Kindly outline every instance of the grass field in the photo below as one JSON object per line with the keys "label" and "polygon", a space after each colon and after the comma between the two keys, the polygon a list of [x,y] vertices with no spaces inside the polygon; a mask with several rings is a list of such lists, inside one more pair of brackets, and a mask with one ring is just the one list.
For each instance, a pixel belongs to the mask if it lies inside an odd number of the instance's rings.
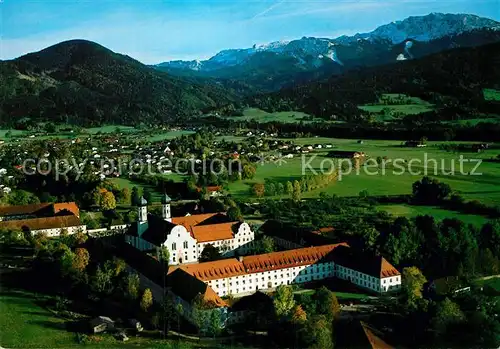
{"label": "grass field", "polygon": [[147,140],[153,142],[157,141],[168,140],[185,135],[189,135],[195,133],[194,131],[178,130],[174,131],[169,131],[162,133],[153,135],[149,137],[147,137]]}
{"label": "grass field", "polygon": [[[460,154],[444,151],[437,148],[439,142],[430,142],[427,148],[411,148],[401,147],[401,141],[368,140],[359,145],[356,140],[323,138],[314,138],[305,138],[294,140],[298,144],[332,143],[340,150],[349,150],[364,151],[370,158],[385,157],[392,160],[399,159],[420,161],[421,165],[415,162],[411,166],[412,174],[407,170],[402,174],[393,173],[393,168],[388,166],[384,175],[380,169],[378,174],[372,176],[362,168],[358,173],[343,176],[341,180],[331,184],[327,187],[302,194],[306,197],[317,197],[322,192],[344,196],[357,196],[361,191],[366,190],[372,195],[386,195],[411,194],[412,184],[423,177],[427,167],[427,174],[451,185],[452,189],[458,192],[467,199],[476,199],[488,205],[500,205],[500,163],[483,162],[477,170],[483,174],[479,176],[466,175],[475,167],[475,163],[467,162],[462,165],[464,174],[460,174],[459,160],[461,154],[467,159],[487,159],[498,155],[500,151],[493,150],[482,153],[470,153]],[[272,162],[257,166],[257,172],[255,178],[248,181],[236,182],[229,185],[230,192],[236,196],[243,197],[248,196],[252,183],[262,183],[266,180],[283,181],[298,179],[303,175],[302,166],[307,163],[316,171],[320,170],[322,161],[328,161],[326,150],[307,154],[303,161],[300,154],[291,159],[286,159],[286,163],[278,164]],[[455,166],[455,175],[444,175],[441,170],[450,171]],[[438,167],[438,173],[434,176],[434,164],[431,159],[435,159]],[[430,166],[423,166],[427,156],[427,162]],[[306,169],[305,173],[311,173],[310,169]],[[377,171],[372,168],[368,172]]]}
{"label": "grass field", "polygon": [[[110,334],[101,334],[94,336],[89,335],[89,339],[94,337],[95,341],[83,344],[79,344],[76,339],[76,333],[67,330],[67,321],[57,316],[39,304],[46,297],[35,298],[33,294],[20,291],[3,291],[0,295],[0,348],[38,349],[43,348],[51,349],[86,348],[94,349],[100,348],[104,349],[113,348],[156,348],[161,349],[222,348],[229,348],[216,342],[203,340],[191,343],[184,340],[178,341],[173,339],[165,340],[154,338],[158,335],[152,331],[144,331],[141,336],[129,335],[129,341],[124,343],[117,340]],[[234,348],[244,348],[235,344]]]}
{"label": "grass field", "polygon": [[[406,100],[406,104],[392,104],[385,102],[381,99],[379,104],[372,104],[359,106],[359,108],[367,112],[379,114],[386,110],[390,113],[400,113],[404,115],[419,114],[425,112],[432,111],[434,108],[433,104],[416,97],[410,97],[405,95],[393,94],[384,94],[382,98],[391,99],[395,99],[401,96]],[[389,121],[395,119],[390,115],[385,114],[380,116],[380,121]]]}
{"label": "grass field", "polygon": [[87,133],[91,134],[104,133],[113,133],[117,131],[118,130],[121,132],[130,132],[136,130],[135,128],[130,126],[116,125],[108,125],[106,126],[97,127],[91,128],[87,128],[85,129]]}
{"label": "grass field", "polygon": [[[78,344],[76,340],[76,334],[67,330],[66,321],[62,318],[58,317],[37,303],[43,299],[35,299],[32,294],[19,291],[3,292],[0,295],[0,310],[2,315],[0,317],[0,346],[6,348],[73,348],[82,347],[82,344]],[[100,341],[97,343],[89,343],[84,346],[87,348],[120,348],[151,347],[152,341],[144,338],[136,338],[132,337],[128,343],[120,343],[110,335],[99,335]]]}
{"label": "grass field", "polygon": [[243,111],[244,116],[231,116],[225,117],[234,121],[247,121],[251,120],[263,123],[274,121],[284,123],[297,123],[301,121],[305,122],[305,123],[317,121],[321,122],[325,122],[325,119],[313,118],[308,114],[301,112],[294,111],[286,112],[281,112],[269,113],[260,109],[256,108],[248,108]]}
{"label": "grass field", "polygon": [[496,101],[500,101],[500,92],[499,90],[491,89],[484,89],[483,91],[484,99],[487,100]]}
{"label": "grass field", "polygon": [[400,216],[409,218],[414,217],[420,215],[429,215],[433,217],[438,220],[442,220],[446,218],[455,218],[460,220],[467,224],[472,224],[478,226],[485,224],[488,220],[488,219],[482,216],[465,214],[436,207],[422,206],[398,205],[380,205],[376,209],[388,212],[396,216]]}

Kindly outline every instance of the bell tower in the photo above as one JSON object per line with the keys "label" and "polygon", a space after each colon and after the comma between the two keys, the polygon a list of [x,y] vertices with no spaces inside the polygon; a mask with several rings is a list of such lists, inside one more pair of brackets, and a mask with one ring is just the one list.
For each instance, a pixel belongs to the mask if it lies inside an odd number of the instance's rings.
{"label": "bell tower", "polygon": [[140,223],[147,222],[147,204],[148,204],[144,197],[141,197],[138,207],[138,220]]}
{"label": "bell tower", "polygon": [[165,193],[161,200],[162,206],[162,218],[167,221],[171,222],[172,221],[171,216],[171,205],[170,207],[171,198]]}

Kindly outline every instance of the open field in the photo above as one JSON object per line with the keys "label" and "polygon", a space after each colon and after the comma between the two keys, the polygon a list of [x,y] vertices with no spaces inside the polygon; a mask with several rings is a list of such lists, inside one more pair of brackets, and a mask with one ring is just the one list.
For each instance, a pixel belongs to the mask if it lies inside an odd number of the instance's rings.
{"label": "open field", "polygon": [[[395,118],[389,114],[395,113],[404,115],[419,114],[425,112],[432,111],[434,108],[433,104],[416,97],[410,97],[405,95],[393,94],[384,94],[381,99],[379,104],[372,104],[359,106],[359,109],[372,113],[380,114],[387,111],[384,115],[380,115],[380,121],[389,121]],[[395,102],[400,98],[404,99],[404,104],[398,103]],[[394,104],[390,102],[394,101]]]}
{"label": "open field", "polygon": [[229,116],[224,118],[230,119],[234,121],[249,121],[251,120],[263,123],[270,122],[293,123],[297,123],[302,121],[306,123],[311,122],[317,121],[321,122],[325,122],[325,119],[315,118],[305,113],[296,111],[285,112],[281,112],[269,113],[260,109],[256,108],[248,108],[243,111],[244,116]]}
{"label": "open field", "polygon": [[189,135],[195,133],[194,131],[181,130],[178,130],[174,131],[168,131],[158,134],[156,134],[146,138],[149,141],[153,142],[157,141],[168,140],[185,135]]}
{"label": "open field", "polygon": [[90,128],[86,128],[85,131],[90,134],[105,133],[113,133],[119,130],[119,132],[130,132],[136,130],[135,128],[130,126],[116,125],[107,125],[109,126],[105,126]]}
{"label": "open field", "polygon": [[[339,181],[333,183],[327,187],[304,193],[303,197],[317,197],[322,192],[344,196],[356,196],[362,191],[366,190],[371,195],[387,195],[410,194],[412,190],[412,184],[427,174],[451,185],[452,189],[458,192],[468,200],[479,200],[488,205],[500,205],[500,163],[483,162],[476,171],[483,174],[476,176],[468,175],[477,164],[470,162],[463,162],[463,174],[461,174],[459,161],[462,154],[465,159],[488,159],[500,155],[500,150],[490,150],[483,153],[467,153],[461,154],[443,151],[438,148],[439,142],[429,142],[428,148],[412,148],[402,147],[400,141],[369,140],[359,145],[356,140],[313,137],[294,140],[298,144],[332,144],[341,150],[363,151],[371,158],[386,157],[391,160],[398,159],[407,160],[404,173],[399,174],[400,170],[393,168],[389,163],[384,174],[382,170],[362,167],[358,173],[345,174]],[[281,182],[298,179],[304,174],[312,172],[309,166],[302,171],[303,164],[308,164],[316,172],[320,171],[322,162],[326,171],[331,168],[328,162],[327,151],[323,150],[304,155],[298,154],[292,159],[285,159],[285,162],[279,164],[272,162],[257,166],[257,172],[255,178],[248,181],[236,182],[229,185],[230,192],[235,196],[248,197],[252,183],[262,183],[266,180]],[[454,166],[456,175],[448,175],[443,172],[450,172]],[[434,174],[436,165],[438,172]]]}
{"label": "open field", "polygon": [[485,89],[484,88],[483,93],[485,100],[498,101],[500,101],[500,92],[499,90],[491,89]]}
{"label": "open field", "polygon": [[[20,291],[4,292],[0,296],[0,310],[2,314],[0,318],[0,345],[5,348],[77,348],[83,345],[76,342],[76,334],[67,330],[67,325],[66,320],[57,316],[37,303],[44,299],[35,299],[32,294]],[[85,348],[123,348],[148,347],[152,344],[151,340],[144,338],[139,338],[131,337],[130,341],[126,343],[119,342],[110,335],[98,335],[99,342],[86,344]]]}
{"label": "open field", "polygon": [[488,219],[482,216],[461,213],[436,207],[424,206],[396,205],[381,205],[376,208],[379,210],[388,212],[396,216],[400,216],[409,218],[414,217],[420,215],[428,215],[432,216],[437,220],[442,220],[446,218],[455,218],[460,220],[467,224],[472,224],[477,226],[481,226],[486,223]]}

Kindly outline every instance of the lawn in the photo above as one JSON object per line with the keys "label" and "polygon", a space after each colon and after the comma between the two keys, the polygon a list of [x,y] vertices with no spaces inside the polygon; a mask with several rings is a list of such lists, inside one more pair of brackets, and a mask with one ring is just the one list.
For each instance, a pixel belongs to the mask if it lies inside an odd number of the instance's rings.
{"label": "lawn", "polygon": [[84,129],[90,134],[105,133],[113,133],[119,130],[119,132],[130,132],[136,130],[135,128],[130,126],[116,125],[108,125],[106,126],[96,127]]}
{"label": "lawn", "polygon": [[[340,181],[335,182],[327,187],[304,193],[303,197],[317,197],[322,192],[344,196],[357,196],[362,191],[366,190],[371,195],[387,195],[410,194],[412,190],[412,184],[423,177],[427,168],[427,174],[451,185],[452,189],[458,192],[468,200],[478,200],[489,205],[500,205],[500,163],[482,162],[478,170],[482,175],[476,176],[468,175],[476,165],[469,161],[463,164],[463,174],[461,174],[459,161],[462,154],[465,159],[488,159],[500,155],[500,150],[490,150],[483,153],[467,153],[461,154],[443,151],[438,148],[439,142],[429,142],[428,148],[413,148],[401,147],[401,141],[368,140],[360,144],[355,140],[314,137],[293,140],[298,144],[333,144],[340,150],[352,150],[365,152],[370,158],[385,157],[392,160],[399,159],[413,162],[411,167],[412,173],[406,170],[401,175],[389,163],[384,174],[381,170],[363,167],[359,172],[343,176]],[[253,180],[236,182],[229,185],[229,191],[234,195],[240,197],[248,197],[253,183],[263,183],[266,179],[280,182],[298,179],[303,175],[302,166],[308,163],[316,171],[320,170],[322,161],[327,161],[327,150],[304,154],[303,161],[300,154],[291,159],[287,159],[282,163],[267,162],[257,165],[257,173]],[[445,175],[441,169],[450,171],[454,165],[456,175]],[[437,164],[438,172],[434,175],[434,166]],[[310,169],[306,168],[304,173],[311,173]],[[423,166],[426,159],[429,166]],[[325,163],[324,169],[331,168]],[[374,175],[370,174],[379,171]]]}
{"label": "lawn", "polygon": [[[181,348],[228,348],[210,340],[197,341],[192,343],[185,341],[155,339],[156,333],[152,331],[145,331],[142,336],[129,335],[129,341],[125,343],[117,341],[111,334],[101,334],[94,336],[88,336],[100,341],[78,344],[76,340],[76,333],[68,331],[66,320],[57,316],[42,306],[43,302],[47,297],[41,296],[35,298],[33,294],[21,291],[3,291],[0,295],[0,348],[51,348],[91,348],[100,348],[104,349],[113,348],[156,348],[160,349]],[[235,347],[243,348],[237,344]]]}
{"label": "lawn", "polygon": [[168,140],[185,135],[189,135],[195,133],[194,131],[180,130],[176,130],[174,131],[169,131],[157,134],[155,134],[149,137],[147,137],[147,140],[152,142],[159,141]]}
{"label": "lawn", "polygon": [[[367,112],[379,114],[386,110],[391,113],[400,113],[404,115],[419,114],[425,112],[431,111],[434,109],[434,105],[419,98],[415,97],[410,97],[405,95],[393,94],[384,94],[380,100],[379,104],[376,103],[359,106],[359,108]],[[398,103],[391,104],[391,99],[395,100],[401,96],[405,100],[406,104],[396,104]],[[394,118],[386,113],[380,116],[380,121],[389,121]],[[382,98],[389,99],[388,102],[383,101]]]}
{"label": "lawn", "polygon": [[288,123],[297,123],[301,121],[306,122],[312,122],[317,121],[324,122],[324,119],[315,118],[305,113],[296,111],[282,112],[269,113],[260,109],[256,108],[248,108],[243,111],[244,116],[232,116],[224,117],[236,121],[247,121],[251,120],[263,123],[275,121],[275,122]]}
{"label": "lawn", "polygon": [[405,205],[381,205],[376,208],[382,211],[386,211],[396,216],[400,216],[409,218],[414,217],[420,215],[428,215],[432,216],[437,220],[442,220],[446,218],[455,218],[460,220],[468,224],[472,224],[477,226],[481,226],[486,223],[488,219],[482,216],[465,214],[458,212],[442,209],[438,207],[422,206],[415,206]]}
{"label": "lawn", "polygon": [[484,98],[485,100],[496,101],[500,101],[500,92],[499,90],[491,89],[484,89],[483,92]]}
{"label": "lawn", "polygon": [[[78,344],[76,340],[76,334],[67,330],[67,324],[66,320],[57,316],[38,304],[47,298],[43,297],[36,298],[30,293],[19,291],[4,292],[0,293],[0,310],[2,315],[0,318],[0,346],[6,348],[73,348],[82,347],[82,344]],[[131,337],[130,341],[125,344],[117,341],[110,335],[99,335],[100,342],[86,344],[85,348],[116,348],[151,347],[152,342],[148,339]]]}

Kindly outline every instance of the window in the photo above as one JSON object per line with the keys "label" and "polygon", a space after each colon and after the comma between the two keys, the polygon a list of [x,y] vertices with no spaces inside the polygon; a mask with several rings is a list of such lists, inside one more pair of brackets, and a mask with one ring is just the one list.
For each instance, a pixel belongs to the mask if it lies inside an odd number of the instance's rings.
{"label": "window", "polygon": [[184,241],[183,246],[184,248],[188,248],[188,242],[186,241]]}
{"label": "window", "polygon": [[172,243],[172,250],[176,250],[176,243]]}

